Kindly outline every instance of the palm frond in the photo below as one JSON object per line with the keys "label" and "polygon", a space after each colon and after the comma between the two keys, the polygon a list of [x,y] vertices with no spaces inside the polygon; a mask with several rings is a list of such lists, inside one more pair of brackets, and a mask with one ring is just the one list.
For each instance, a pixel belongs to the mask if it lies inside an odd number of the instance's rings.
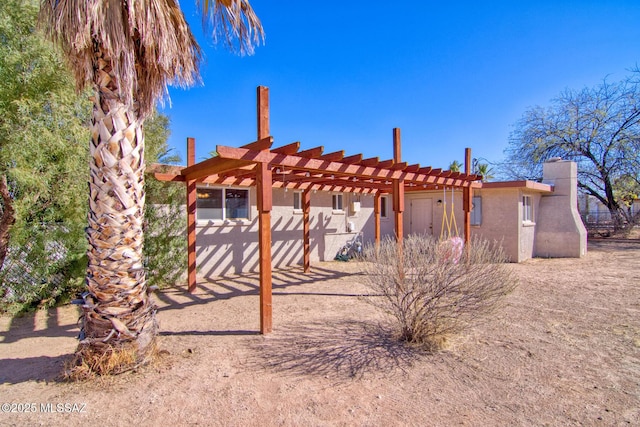
{"label": "palm frond", "polygon": [[212,27],[212,37],[216,42],[223,37],[227,45],[233,50],[249,54],[253,53],[254,45],[260,44],[264,39],[264,32],[260,21],[247,0],[197,0],[196,3],[200,9],[204,28]]}
{"label": "palm frond", "polygon": [[121,0],[42,0],[40,18],[41,25],[49,37],[61,46],[75,75],[78,89],[82,89],[87,84],[107,77],[98,73],[96,52],[100,51],[110,59],[118,80],[113,86],[118,90],[112,95],[120,97],[127,104],[136,104],[141,115],[146,116],[153,108],[156,101],[167,93],[167,84],[186,86],[194,84],[199,78],[198,70],[201,57],[201,51],[187,24],[176,0],[140,0],[125,2]]}

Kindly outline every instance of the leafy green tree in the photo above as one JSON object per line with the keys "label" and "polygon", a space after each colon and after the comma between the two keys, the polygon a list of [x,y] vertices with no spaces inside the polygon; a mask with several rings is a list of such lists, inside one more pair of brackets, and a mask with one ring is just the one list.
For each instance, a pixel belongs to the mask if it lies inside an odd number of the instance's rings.
{"label": "leafy green tree", "polygon": [[615,189],[615,183],[625,175],[637,176],[640,157],[640,71],[635,71],[621,82],[613,83],[605,79],[600,85],[580,90],[566,90],[550,102],[552,106],[545,108],[537,106],[529,109],[517,123],[510,137],[509,146],[505,152],[507,156],[507,175],[516,179],[541,179],[541,163],[553,157],[576,161],[578,165],[578,186],[581,191],[596,198],[609,209],[618,229],[626,222],[630,223],[628,211]]}
{"label": "leafy green tree", "polygon": [[[186,190],[183,183],[162,182],[148,176],[145,183],[147,201],[145,209],[145,237],[144,254],[148,285],[162,287],[172,285],[181,280],[187,263],[185,210]],[[155,114],[145,121],[145,131],[147,146],[147,160],[150,164],[157,163],[169,165],[182,163],[180,157],[172,153],[167,143],[169,135],[169,117],[159,114]]]}
{"label": "leafy green tree", "polygon": [[0,3],[0,184],[2,220],[0,227],[0,268],[5,263],[6,248],[13,248],[11,261],[21,262],[12,269],[2,268],[3,292],[8,300],[28,305],[43,300],[53,301],[74,286],[78,286],[77,272],[83,270],[83,261],[86,257],[86,240],[84,236],[87,205],[86,191],[88,152],[86,141],[89,137],[87,127],[89,102],[86,95],[76,95],[74,82],[57,50],[36,29],[38,6],[36,0],[5,0]]}

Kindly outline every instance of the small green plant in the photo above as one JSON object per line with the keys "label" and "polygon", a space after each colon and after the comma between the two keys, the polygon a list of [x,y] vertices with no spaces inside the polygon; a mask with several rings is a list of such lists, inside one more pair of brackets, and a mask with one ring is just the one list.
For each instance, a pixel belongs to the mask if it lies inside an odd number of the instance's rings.
{"label": "small green plant", "polygon": [[399,339],[409,343],[420,345],[431,352],[444,348],[451,337],[459,334],[471,325],[496,309],[504,296],[513,290],[517,283],[516,277],[506,264],[507,258],[498,244],[477,239],[462,247],[451,241],[440,242],[430,236],[413,236],[404,239],[401,248],[394,239],[386,239],[377,246],[370,245],[365,250],[363,266],[371,294],[366,300],[391,316],[398,330]]}

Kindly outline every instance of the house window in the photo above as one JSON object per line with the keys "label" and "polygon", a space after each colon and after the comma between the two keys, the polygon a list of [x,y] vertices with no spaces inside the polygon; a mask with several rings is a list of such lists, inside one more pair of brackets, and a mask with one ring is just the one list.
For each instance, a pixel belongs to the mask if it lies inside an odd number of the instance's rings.
{"label": "house window", "polygon": [[223,189],[197,188],[197,200],[196,211],[198,220],[204,220],[249,219],[249,191],[244,189],[233,189],[227,188]]}
{"label": "house window", "polygon": [[342,211],[343,209],[343,194],[333,194],[332,197],[332,207],[334,211]]}
{"label": "house window", "polygon": [[528,195],[524,195],[522,199],[523,217],[523,222],[533,222],[534,219],[533,214],[533,208],[532,197]]}
{"label": "house window", "polygon": [[302,209],[302,201],[301,197],[302,193],[300,192],[294,192],[293,195],[293,207],[294,211],[301,211]]}
{"label": "house window", "polygon": [[388,216],[388,197],[386,196],[381,196],[380,201],[380,214],[381,218],[387,218]]}
{"label": "house window", "polygon": [[481,196],[474,196],[472,200],[472,208],[470,214],[470,225],[477,226],[481,225],[482,221],[482,200]]}

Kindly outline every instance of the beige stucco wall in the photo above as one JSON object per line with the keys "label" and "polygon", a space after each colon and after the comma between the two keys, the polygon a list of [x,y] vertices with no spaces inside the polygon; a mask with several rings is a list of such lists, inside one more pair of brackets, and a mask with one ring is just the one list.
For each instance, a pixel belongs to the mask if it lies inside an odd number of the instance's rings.
{"label": "beige stucco wall", "polygon": [[[535,256],[582,256],[586,250],[586,233],[577,213],[577,202],[571,190],[572,181],[562,178],[570,165],[563,162],[545,168],[546,176],[560,176],[554,182],[556,189],[553,193],[529,185],[486,188],[474,191],[474,195],[482,197],[482,224],[470,227],[472,235],[500,243],[511,262],[520,262]],[[250,188],[250,219],[242,221],[197,222],[197,262],[199,274],[208,277],[258,270],[258,230],[255,188]],[[373,242],[375,229],[373,209],[374,196],[343,193],[343,212],[334,212],[332,208],[332,192],[311,192],[310,233],[311,261],[333,260],[340,248],[361,232],[365,244]],[[276,268],[303,263],[303,212],[293,210],[293,190],[273,189],[273,209],[271,213],[272,245],[272,266]],[[405,196],[405,209],[403,217],[404,235],[418,232],[430,232],[436,239],[441,236],[443,213],[451,214],[451,191],[443,194],[442,190],[430,191],[406,191]],[[431,210],[424,215],[431,215],[431,226],[420,230],[412,222],[412,204],[419,199],[431,202]],[[387,218],[381,218],[381,236],[395,237],[395,218],[391,196],[387,195]],[[463,236],[464,222],[462,191],[454,191],[455,215],[458,235]],[[525,223],[522,219],[522,195],[530,195],[533,201],[534,221]],[[360,209],[356,212],[353,208],[354,201],[359,201]]]}
{"label": "beige stucco wall", "polygon": [[483,189],[473,194],[482,198],[482,222],[480,226],[471,226],[471,231],[472,237],[479,237],[487,240],[500,242],[508,258],[513,262],[518,262],[520,259],[520,245],[519,241],[520,221],[520,214],[513,211],[518,207],[518,189],[506,188],[508,189],[493,189],[489,190]]}
{"label": "beige stucco wall", "polygon": [[[259,254],[258,249],[258,227],[255,188],[250,188],[250,219],[242,221],[198,221],[196,229],[196,261],[198,268],[198,274],[208,277],[252,271],[258,271]],[[357,196],[350,194],[343,194],[344,212],[333,212],[332,207],[332,192],[317,192],[311,194],[310,231],[310,261],[332,260],[342,246],[352,239],[358,232],[362,232],[364,242],[374,240],[373,196],[360,196],[360,212],[354,212],[351,207]],[[301,264],[303,260],[303,216],[301,211],[293,211],[293,190],[273,189],[273,208],[271,214],[272,244],[272,266],[276,268]],[[387,229],[390,221],[393,231],[393,222],[387,219],[381,223],[382,229]],[[353,223],[355,232],[349,232],[348,228],[349,221]]]}
{"label": "beige stucco wall", "polygon": [[577,163],[569,161],[556,160],[543,163],[543,170],[544,182],[554,186],[554,192],[542,198],[539,210],[540,214],[536,232],[535,256],[544,257],[580,257],[586,255],[587,245],[587,233],[578,211],[577,190]]}

